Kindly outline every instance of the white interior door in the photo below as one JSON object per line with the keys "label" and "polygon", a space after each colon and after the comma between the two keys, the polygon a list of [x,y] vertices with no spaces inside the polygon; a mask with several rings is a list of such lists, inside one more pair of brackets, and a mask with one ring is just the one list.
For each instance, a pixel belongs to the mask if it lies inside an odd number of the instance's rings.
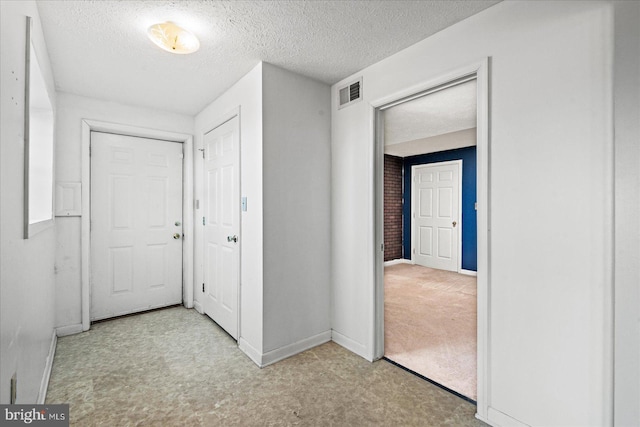
{"label": "white interior door", "polygon": [[412,166],[412,260],[417,264],[432,268],[453,271],[458,271],[459,245],[461,223],[460,214],[460,199],[461,195],[460,182],[461,161],[453,161],[417,166]]}
{"label": "white interior door", "polygon": [[96,132],[91,132],[91,302],[90,319],[96,320],[181,303],[182,293],[182,144],[173,142]]}
{"label": "white interior door", "polygon": [[238,339],[239,253],[239,236],[240,224],[239,209],[240,205],[239,142],[239,118],[235,117],[211,131],[204,136],[204,216],[203,220],[204,236],[204,293],[203,310],[208,315],[234,338]]}

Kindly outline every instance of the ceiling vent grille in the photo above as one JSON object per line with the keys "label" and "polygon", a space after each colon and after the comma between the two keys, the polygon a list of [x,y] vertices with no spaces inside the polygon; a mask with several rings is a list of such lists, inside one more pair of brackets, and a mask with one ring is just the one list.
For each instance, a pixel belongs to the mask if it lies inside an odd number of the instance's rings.
{"label": "ceiling vent grille", "polygon": [[350,83],[338,89],[339,95],[339,109],[343,108],[352,104],[362,99],[362,77],[356,81]]}

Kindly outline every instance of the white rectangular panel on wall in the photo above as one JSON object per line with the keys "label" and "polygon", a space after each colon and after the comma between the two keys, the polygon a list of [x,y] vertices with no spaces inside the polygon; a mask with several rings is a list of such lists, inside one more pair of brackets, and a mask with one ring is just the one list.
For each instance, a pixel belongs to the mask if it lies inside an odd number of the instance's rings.
{"label": "white rectangular panel on wall", "polygon": [[81,216],[81,182],[56,182],[55,201],[56,199],[55,208],[55,216],[59,217],[74,216]]}

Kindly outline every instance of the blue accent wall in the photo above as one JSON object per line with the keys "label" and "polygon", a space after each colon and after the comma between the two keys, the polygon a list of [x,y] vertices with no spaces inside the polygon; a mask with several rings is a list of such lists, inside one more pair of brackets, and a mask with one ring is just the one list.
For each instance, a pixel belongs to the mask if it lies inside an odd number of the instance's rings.
{"label": "blue accent wall", "polygon": [[412,189],[411,174],[411,166],[456,160],[462,160],[462,269],[477,271],[477,219],[475,207],[476,197],[476,146],[446,151],[408,157],[404,158],[403,168],[404,172],[404,187],[403,194],[404,198],[403,213],[403,253],[405,259],[411,259],[411,193]]}

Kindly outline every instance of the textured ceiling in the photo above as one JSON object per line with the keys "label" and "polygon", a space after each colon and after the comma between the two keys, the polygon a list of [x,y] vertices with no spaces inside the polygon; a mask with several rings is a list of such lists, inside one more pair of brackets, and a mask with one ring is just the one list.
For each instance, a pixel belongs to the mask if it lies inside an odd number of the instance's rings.
{"label": "textured ceiling", "polygon": [[386,145],[383,153],[398,157],[405,157],[450,150],[477,145],[476,128],[462,130],[421,139],[390,145]]}
{"label": "textured ceiling", "polygon": [[392,145],[459,131],[476,127],[476,94],[477,88],[476,81],[472,80],[398,105],[388,109],[384,112],[385,128],[385,145]]}
{"label": "textured ceiling", "polygon": [[[268,62],[326,83],[331,84],[490,6],[498,1],[266,1],[88,1],[37,0],[57,90],[106,100],[195,115],[261,61]],[[155,23],[171,20],[188,29],[200,39],[201,49],[192,55],[172,55],[154,46],[146,37],[146,28]]]}

